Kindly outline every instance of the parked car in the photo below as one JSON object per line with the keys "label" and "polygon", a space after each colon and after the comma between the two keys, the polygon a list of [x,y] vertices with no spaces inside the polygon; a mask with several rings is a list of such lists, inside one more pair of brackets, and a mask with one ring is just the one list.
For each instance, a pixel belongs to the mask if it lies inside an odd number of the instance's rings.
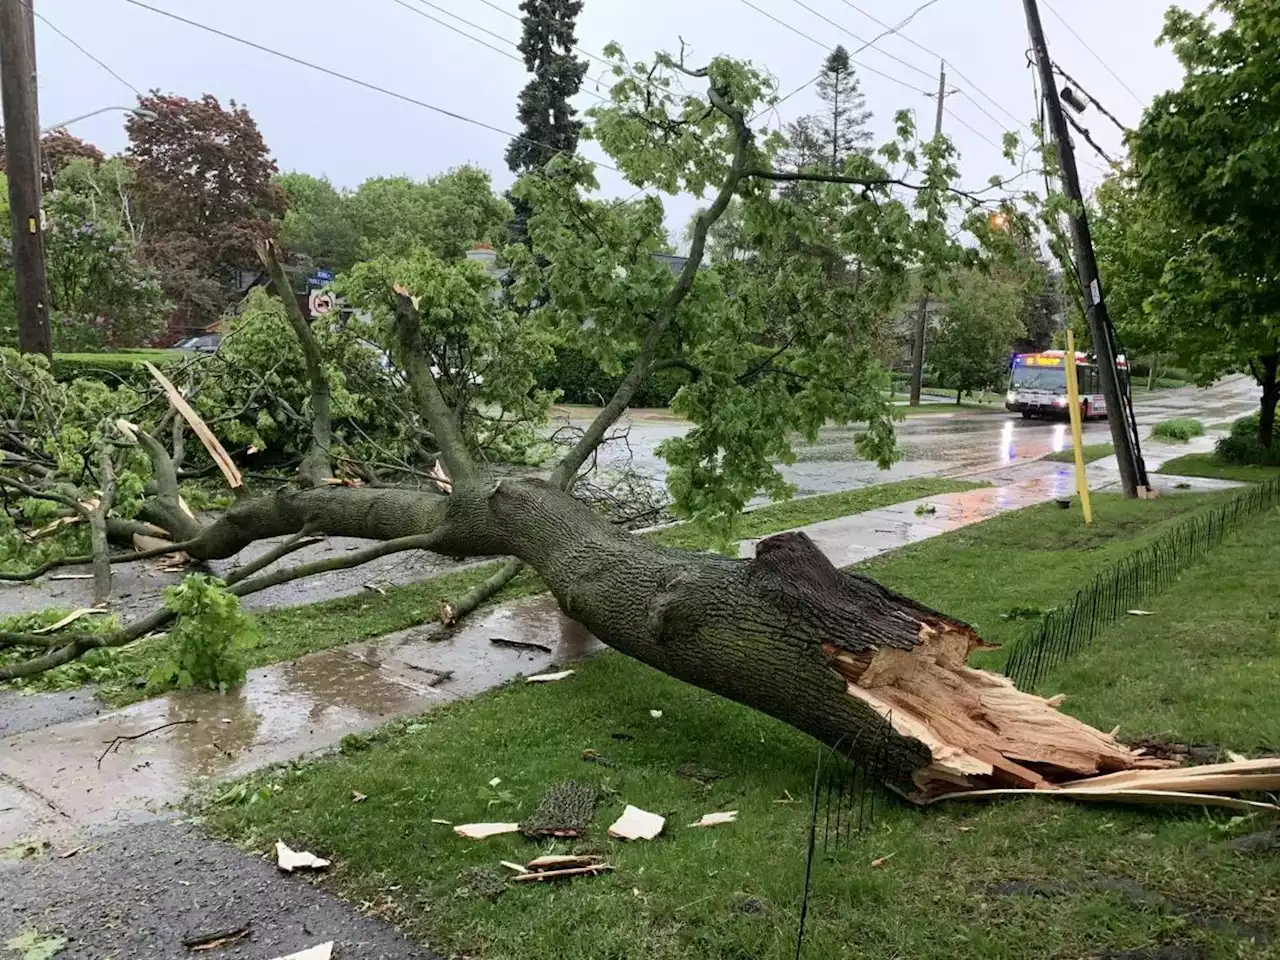
{"label": "parked car", "polygon": [[223,339],[222,334],[206,334],[189,338],[176,344],[175,349],[193,352],[211,354],[216,353]]}

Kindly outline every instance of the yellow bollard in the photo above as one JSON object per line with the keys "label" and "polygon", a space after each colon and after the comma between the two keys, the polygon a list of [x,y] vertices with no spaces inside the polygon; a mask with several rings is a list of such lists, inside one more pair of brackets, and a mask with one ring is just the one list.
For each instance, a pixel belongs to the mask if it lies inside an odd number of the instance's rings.
{"label": "yellow bollard", "polygon": [[1077,492],[1080,496],[1085,523],[1089,525],[1093,522],[1083,453],[1081,411],[1076,366],[1076,355],[1073,332],[1067,329],[1066,374],[1068,393],[1068,406],[1072,431]]}

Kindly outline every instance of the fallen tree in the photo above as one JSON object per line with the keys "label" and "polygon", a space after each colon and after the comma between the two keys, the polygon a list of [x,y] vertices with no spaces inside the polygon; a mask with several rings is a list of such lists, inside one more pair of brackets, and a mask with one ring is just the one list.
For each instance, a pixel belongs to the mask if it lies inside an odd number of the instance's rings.
{"label": "fallen tree", "polygon": [[[571,495],[576,483],[642,384],[658,370],[679,368],[690,376],[674,407],[695,423],[688,435],[664,444],[677,506],[730,538],[735,515],[755,492],[786,493],[772,461],[789,457],[794,432],[813,437],[826,421],[868,423],[863,449],[885,462],[892,454],[891,416],[863,324],[903,298],[908,258],[940,256],[950,205],[981,200],[954,187],[953,154],[944,139],[917,146],[907,117],[885,161],[923,164],[916,180],[858,156],[842,174],[774,170],[774,141],[758,142],[748,119],[768,87],[749,67],[723,59],[700,71],[666,58],[620,71],[612,107],[595,111],[595,135],[635,183],[695,189],[714,183],[715,198],[696,220],[689,257],[674,275],[663,260],[662,206],[588,201],[589,165],[563,156],[516,187],[533,212],[527,224],[530,246],[512,249],[513,292],[528,308],[519,319],[492,301],[474,269],[422,258],[361,264],[343,283],[345,295],[369,309],[399,368],[435,465],[407,469],[422,481],[412,487],[339,479],[330,376],[308,323],[291,314],[311,393],[298,482],[255,497],[233,481],[238,501],[214,521],[202,521],[184,506],[178,482],[179,430],[170,449],[143,426],[112,420],[100,433],[103,481],[138,454],[150,461],[152,487],[133,517],[107,523],[116,537],[161,530],[171,544],[122,556],[180,551],[197,561],[234,557],[256,541],[285,538],[226,579],[235,596],[404,550],[430,550],[447,556],[508,558],[485,584],[441,610],[445,623],[457,622],[527,565],[539,573],[566,613],[611,647],[674,676],[770,714],[853,756],[873,757],[880,778],[919,802],[959,789],[1047,786],[1096,774],[1164,766],[1058,711],[1056,705],[964,663],[981,641],[972,628],[854,573],[840,572],[800,533],[766,539],[750,561],[656,546],[611,524]],[[504,419],[475,402],[480,380],[449,362],[461,355],[509,388],[539,339],[553,334],[605,362],[625,344],[635,358],[614,395],[543,477],[497,469],[484,455]],[[175,614],[164,608],[108,634],[0,634],[0,648],[31,651],[30,657],[0,666],[0,679],[32,675],[101,647],[121,646],[162,628]],[[756,256],[715,269],[701,268],[707,233],[736,195]],[[286,569],[276,563],[317,535],[375,540],[366,550]],[[818,230],[861,266],[855,282],[832,285],[825,264],[796,241]],[[828,184],[828,193],[802,207],[774,194],[772,183],[797,178]],[[0,484],[30,494],[59,471],[35,452],[26,480],[7,473]],[[86,516],[108,512],[110,496],[89,509],[71,494],[49,492]],[[672,79],[682,74],[706,82],[706,96],[678,93]],[[224,456],[197,418],[191,422],[217,462]],[[275,251],[267,245],[260,253],[272,274],[280,275]],[[107,557],[97,536],[92,551],[100,566],[123,557]],[[914,191],[917,217],[900,190]]]}

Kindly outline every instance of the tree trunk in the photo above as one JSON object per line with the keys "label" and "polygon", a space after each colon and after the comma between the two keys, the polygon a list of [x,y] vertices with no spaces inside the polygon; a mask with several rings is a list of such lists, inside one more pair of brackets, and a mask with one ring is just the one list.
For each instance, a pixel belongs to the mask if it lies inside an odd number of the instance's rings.
{"label": "tree trunk", "polygon": [[188,551],[201,558],[231,555],[251,539],[302,531],[382,539],[429,533],[436,537],[434,549],[451,556],[513,556],[537,570],[564,610],[606,644],[667,674],[765,712],[848,754],[860,756],[893,788],[917,802],[955,789],[1036,785],[1103,772],[1152,765],[1108,736],[1058,712],[1047,700],[1017,691],[1006,678],[966,667],[964,658],[982,643],[973,629],[862,577],[837,570],[804,534],[782,534],[760,543],[756,559],[747,561],[661,547],[607,524],[569,495],[538,480],[506,480],[456,486],[448,498],[410,490],[326,487],[237,504]]}
{"label": "tree trunk", "polygon": [[1261,378],[1262,392],[1258,433],[1258,441],[1264,449],[1271,449],[1274,439],[1275,418],[1277,403],[1280,399],[1280,385],[1277,381],[1277,374],[1280,367],[1280,355],[1273,355],[1262,359],[1263,374]]}

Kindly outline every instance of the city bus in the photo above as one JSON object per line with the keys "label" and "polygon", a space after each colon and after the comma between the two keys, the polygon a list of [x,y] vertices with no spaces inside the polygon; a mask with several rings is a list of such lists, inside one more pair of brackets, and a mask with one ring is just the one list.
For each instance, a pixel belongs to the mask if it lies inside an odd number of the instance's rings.
{"label": "city bus", "polygon": [[[1027,354],[1015,354],[1012,359],[1006,407],[1009,411],[1019,413],[1023,418],[1063,416],[1067,414],[1066,352],[1058,350]],[[1080,395],[1081,413],[1084,418],[1107,416],[1107,406],[1096,362],[1085,353],[1076,352],[1076,371]],[[1128,363],[1122,355],[1117,361],[1120,377],[1127,377]]]}

